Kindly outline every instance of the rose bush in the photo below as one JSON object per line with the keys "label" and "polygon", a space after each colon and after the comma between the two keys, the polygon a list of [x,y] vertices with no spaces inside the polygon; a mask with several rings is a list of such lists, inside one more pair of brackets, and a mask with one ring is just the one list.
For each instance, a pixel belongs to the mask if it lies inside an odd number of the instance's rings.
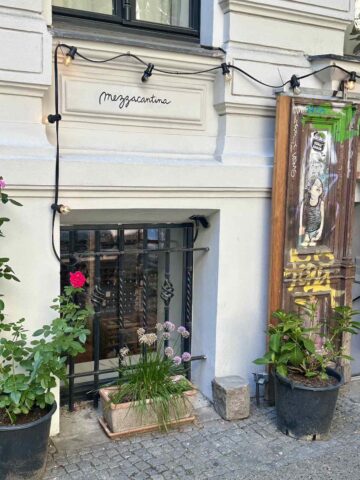
{"label": "rose bush", "polygon": [[[68,355],[75,356],[84,350],[83,346],[89,333],[86,327],[87,318],[92,314],[91,309],[83,309],[74,302],[74,296],[80,292],[85,278],[79,271],[73,274],[75,279],[74,286],[65,287],[63,294],[56,298],[52,307],[58,315],[51,323],[34,332],[31,339],[24,325],[25,318],[15,321],[7,321],[7,315],[5,311],[5,302],[0,298],[0,421],[4,422],[7,417],[8,423],[15,423],[19,415],[27,415],[36,408],[45,410],[54,403],[55,399],[51,389],[56,386],[56,378],[66,380],[66,361]],[[12,269],[8,264],[9,258],[0,258],[0,279],[19,281]],[[0,176],[0,195],[2,204],[11,203],[18,206],[22,206],[3,192],[7,182]],[[0,227],[10,220],[6,217],[0,217]],[[5,236],[0,230],[0,238]]]}

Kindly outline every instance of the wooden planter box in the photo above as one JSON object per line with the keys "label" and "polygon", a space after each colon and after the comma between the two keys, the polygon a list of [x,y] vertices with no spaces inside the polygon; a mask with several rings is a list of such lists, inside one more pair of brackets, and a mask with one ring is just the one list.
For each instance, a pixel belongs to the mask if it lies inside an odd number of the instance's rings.
{"label": "wooden planter box", "polygon": [[[117,391],[118,387],[101,388],[99,392],[100,396],[103,416],[99,421],[105,432],[110,438],[117,438],[137,433],[143,433],[160,429],[161,427],[158,423],[157,418],[151,406],[151,400],[147,400],[149,406],[142,415],[135,409],[132,402],[117,404],[112,403],[110,399],[111,392]],[[181,399],[178,400],[178,415],[176,416],[174,411],[170,412],[170,417],[169,426],[174,426],[193,422],[194,421],[192,400],[196,394],[196,390],[184,391],[185,400]]]}

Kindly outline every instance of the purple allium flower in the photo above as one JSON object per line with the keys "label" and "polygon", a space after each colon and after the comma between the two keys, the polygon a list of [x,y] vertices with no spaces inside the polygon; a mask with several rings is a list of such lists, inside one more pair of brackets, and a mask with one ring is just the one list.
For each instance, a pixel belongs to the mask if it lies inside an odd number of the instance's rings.
{"label": "purple allium flower", "polygon": [[5,188],[6,187],[6,183],[4,179],[3,181],[3,177],[0,177],[0,190]]}
{"label": "purple allium flower", "polygon": [[173,359],[173,361],[175,364],[176,365],[180,365],[182,360],[180,356],[175,356]]}
{"label": "purple allium flower", "polygon": [[184,338],[188,338],[190,335],[190,333],[186,330],[182,333],[182,337]]}
{"label": "purple allium flower", "polygon": [[168,321],[164,322],[164,328],[169,331],[170,331],[170,332],[175,330],[175,326],[172,322]]}
{"label": "purple allium flower", "polygon": [[191,354],[188,352],[184,352],[182,355],[182,360],[183,362],[187,362],[191,360]]}
{"label": "purple allium flower", "polygon": [[170,338],[170,333],[168,332],[163,332],[163,333],[162,335],[165,340],[171,339]]}
{"label": "purple allium flower", "polygon": [[169,358],[172,358],[174,355],[174,351],[172,347],[166,347],[164,351],[165,355]]}
{"label": "purple allium flower", "polygon": [[187,329],[183,326],[179,326],[177,330],[177,331],[179,334],[183,334],[186,330]]}

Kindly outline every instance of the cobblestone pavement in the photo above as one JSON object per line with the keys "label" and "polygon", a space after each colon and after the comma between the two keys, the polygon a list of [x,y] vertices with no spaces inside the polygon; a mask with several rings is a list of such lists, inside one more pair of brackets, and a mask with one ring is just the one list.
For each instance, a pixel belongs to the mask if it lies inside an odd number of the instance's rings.
{"label": "cobblestone pavement", "polygon": [[360,480],[360,399],[349,394],[340,396],[329,440],[310,442],[295,440],[284,435],[276,430],[274,409],[265,406],[258,408],[252,406],[252,414],[246,421],[226,422],[214,416],[190,426],[185,426],[178,430],[172,430],[168,434],[154,433],[112,442],[99,435],[98,443],[85,447],[78,443],[76,448],[65,449],[56,451],[55,446],[49,459],[46,480],[124,480],[128,479],[135,480],[149,479],[158,480],[178,479],[249,480],[325,480]]}

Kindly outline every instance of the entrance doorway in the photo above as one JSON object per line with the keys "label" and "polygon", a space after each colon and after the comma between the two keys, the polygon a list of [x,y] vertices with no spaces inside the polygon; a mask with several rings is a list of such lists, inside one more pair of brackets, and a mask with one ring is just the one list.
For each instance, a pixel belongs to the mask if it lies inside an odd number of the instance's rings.
{"label": "entrance doorway", "polygon": [[[86,344],[86,351],[74,359],[69,360],[69,386],[62,389],[62,401],[69,403],[69,409],[73,410],[75,400],[93,398],[96,406],[98,388],[117,376],[119,350],[125,345],[130,348],[131,354],[136,355],[140,353],[137,341],[137,329],[141,327],[154,331],[156,322],[171,321],[178,326],[183,325],[191,333],[192,313],[193,249],[193,223],[178,224],[74,225],[61,227],[61,258],[63,263],[61,273],[61,288],[69,284],[69,272],[79,270],[88,278],[83,291],[78,300],[82,304],[92,304],[95,312],[88,325],[91,332]],[[183,338],[178,353],[191,350],[190,339]]]}

